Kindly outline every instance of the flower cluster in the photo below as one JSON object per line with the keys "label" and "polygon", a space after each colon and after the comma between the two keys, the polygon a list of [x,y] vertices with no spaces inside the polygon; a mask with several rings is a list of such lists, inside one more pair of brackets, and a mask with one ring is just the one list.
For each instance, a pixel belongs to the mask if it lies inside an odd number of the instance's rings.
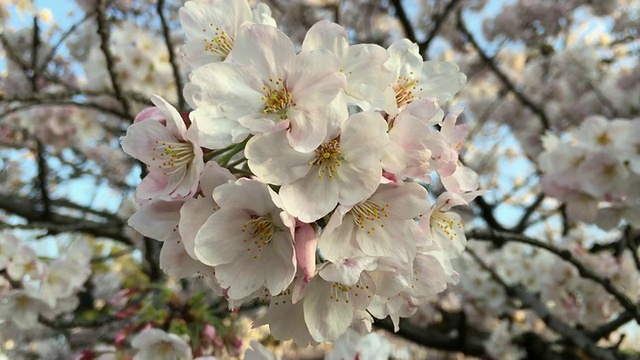
{"label": "flower cluster", "polygon": [[640,210],[638,206],[640,199],[640,139],[637,134],[640,129],[639,119],[615,119],[610,121],[603,117],[594,115],[586,118],[575,134],[574,143],[563,143],[556,136],[550,134],[543,138],[545,150],[539,157],[540,166],[544,174],[542,181],[544,193],[565,202],[568,215],[574,219],[598,224],[602,229],[609,229],[617,226],[621,219],[640,227]]}
{"label": "flower cluster", "polygon": [[[156,106],[142,111],[122,139],[123,151],[147,164],[147,172],[135,195],[141,207],[128,223],[143,234],[163,242],[159,265],[171,276],[182,277],[197,274],[228,299],[232,308],[257,297],[270,305],[258,324],[267,324],[277,339],[293,339],[301,345],[336,340],[354,322],[362,322],[370,328],[373,318],[391,317],[397,328],[399,318],[411,316],[421,303],[459,279],[450,261],[461,254],[466,242],[460,217],[450,208],[468,204],[477,194],[477,175],[457,160],[466,134],[465,126],[455,124],[460,111],[444,112],[439,103],[452,99],[467,79],[452,62],[422,61],[417,45],[405,39],[394,42],[387,50],[375,44],[350,44],[346,30],[323,20],[308,30],[300,49],[278,28],[264,4],[252,10],[246,0],[233,0],[217,4],[188,1],[179,13],[188,39],[182,51],[192,70],[183,94],[193,110],[186,116],[160,97],[151,98]],[[436,173],[445,190],[431,206],[426,186]]]}
{"label": "flower cluster", "polygon": [[31,329],[38,326],[38,318],[53,319],[60,315],[74,310],[79,304],[78,293],[82,291],[83,287],[91,272],[90,263],[92,250],[87,241],[76,241],[69,248],[66,256],[48,263],[40,259],[34,249],[22,243],[12,233],[0,233],[0,272],[6,273],[6,277],[0,276],[0,306],[0,319],[8,322],[23,330]]}

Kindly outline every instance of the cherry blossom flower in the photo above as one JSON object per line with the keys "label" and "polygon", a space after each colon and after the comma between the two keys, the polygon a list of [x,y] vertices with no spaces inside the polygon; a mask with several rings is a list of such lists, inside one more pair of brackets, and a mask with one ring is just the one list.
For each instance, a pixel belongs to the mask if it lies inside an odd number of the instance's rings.
{"label": "cherry blossom flower", "polygon": [[345,77],[339,72],[334,55],[325,50],[316,50],[296,55],[294,45],[286,35],[272,26],[256,24],[245,24],[241,28],[232,50],[225,63],[211,63],[200,67],[193,72],[190,81],[185,88],[185,96],[195,110],[190,117],[199,127],[202,144],[214,148],[222,148],[245,138],[248,130],[254,134],[268,133],[286,130],[289,141],[295,148],[308,151],[315,149],[325,139],[328,124],[324,119],[325,108],[345,86]]}
{"label": "cherry blossom flower", "polygon": [[418,226],[414,219],[426,212],[429,207],[426,190],[421,185],[414,183],[398,183],[394,184],[382,184],[371,197],[357,204],[351,206],[339,205],[323,231],[320,242],[319,248],[323,256],[327,259],[334,262],[362,254],[370,256],[387,256],[396,258],[402,261],[409,262],[415,257],[418,240],[421,236]]}
{"label": "cherry blossom flower", "polygon": [[328,214],[338,204],[353,205],[369,197],[376,189],[381,179],[382,169],[380,160],[387,141],[386,124],[379,114],[372,112],[363,112],[351,116],[345,121],[341,133],[328,136],[322,144],[312,151],[300,152],[289,146],[283,146],[284,136],[281,132],[254,137],[248,142],[245,153],[250,169],[263,181],[277,185],[282,185],[279,191],[285,210],[303,222],[312,222]]}
{"label": "cherry blossom flower", "polygon": [[440,102],[445,102],[451,99],[459,91],[466,81],[466,76],[460,72],[458,66],[450,62],[424,61],[419,53],[418,45],[406,39],[402,39],[393,43],[388,49],[389,59],[385,64],[393,73],[392,80],[385,92],[386,104],[384,110],[391,115],[394,116],[405,107],[413,101],[426,98],[435,98]]}
{"label": "cherry blossom flower", "polygon": [[231,299],[240,299],[251,294],[264,285],[272,295],[279,294],[291,284],[296,270],[296,266],[293,242],[294,221],[273,203],[272,197],[278,197],[266,185],[254,180],[240,179],[235,182],[221,185],[214,190],[213,196],[220,209],[210,216],[198,232],[195,242],[195,255],[206,265],[215,266],[216,276],[222,288],[228,289],[227,294]]}
{"label": "cherry blossom flower", "polygon": [[183,49],[187,63],[194,69],[207,63],[224,61],[229,54],[234,45],[235,39],[242,24],[251,21],[276,27],[275,22],[267,5],[261,4],[252,12],[248,2],[244,0],[212,0],[207,2],[189,1],[179,10],[180,20],[187,39]]}
{"label": "cherry blossom flower", "polygon": [[131,341],[131,345],[138,350],[137,354],[132,358],[135,360],[144,360],[177,359],[191,360],[193,358],[190,346],[186,341],[177,335],[172,333],[168,333],[160,329],[152,328],[147,328],[135,336]]}
{"label": "cherry blossom flower", "polygon": [[349,102],[359,105],[364,110],[383,107],[384,102],[383,92],[391,81],[391,71],[383,65],[388,60],[389,56],[386,50],[378,45],[368,44],[349,45],[347,31],[340,25],[324,20],[317,23],[310,28],[305,36],[302,46],[302,52],[312,51],[318,49],[326,49],[336,55],[340,70],[346,77],[347,81],[344,92],[353,100]]}
{"label": "cherry blossom flower", "polygon": [[200,174],[204,165],[202,150],[196,142],[195,129],[192,125],[188,130],[179,112],[163,99],[157,96],[152,96],[151,100],[157,107],[144,110],[138,115],[134,124],[129,127],[126,134],[121,140],[122,148],[126,153],[148,165],[148,173],[137,188],[136,196],[141,200],[160,199],[169,200],[175,198],[183,198],[191,195],[196,191]]}

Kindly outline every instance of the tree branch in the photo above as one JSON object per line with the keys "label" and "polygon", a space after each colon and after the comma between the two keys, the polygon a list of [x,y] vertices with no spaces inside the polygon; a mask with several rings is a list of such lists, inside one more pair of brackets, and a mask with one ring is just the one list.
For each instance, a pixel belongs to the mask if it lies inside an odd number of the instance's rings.
{"label": "tree branch", "polygon": [[490,273],[491,277],[503,287],[508,295],[518,297],[525,306],[532,309],[545,323],[549,327],[560,335],[571,344],[572,344],[596,359],[611,360],[615,360],[619,358],[614,350],[601,348],[596,345],[593,340],[583,332],[570,326],[550,312],[548,308],[537,298],[532,294],[524,290],[520,285],[516,286],[510,286],[472,250],[467,247],[467,251],[481,267]]}
{"label": "tree branch", "polygon": [[98,4],[96,8],[98,31],[101,41],[100,46],[105,58],[107,71],[109,75],[116,99],[119,101],[123,108],[124,112],[131,121],[133,121],[133,117],[131,114],[131,108],[127,98],[125,97],[124,92],[118,79],[115,70],[115,60],[110,47],[110,36],[109,25],[107,22],[107,13],[106,15],[107,0],[98,0]]}
{"label": "tree branch", "polygon": [[501,244],[511,241],[523,243],[535,246],[546,250],[556,255],[562,259],[570,263],[577,269],[580,276],[584,278],[589,279],[599,284],[620,303],[623,308],[631,313],[636,321],[640,324],[640,308],[635,304],[628,297],[612,284],[610,279],[602,277],[586,267],[583,263],[576,259],[569,250],[557,248],[556,246],[520,234],[499,232],[491,230],[472,230],[465,235],[471,239],[492,241]]}
{"label": "tree branch", "polygon": [[541,107],[533,102],[528,96],[519,91],[516,87],[506,75],[505,73],[501,71],[497,65],[493,60],[493,58],[488,56],[480,46],[472,34],[467,29],[463,19],[461,11],[458,11],[457,16],[458,28],[466,37],[484,62],[502,83],[524,106],[530,110],[540,118],[544,130],[550,128],[550,121],[548,117]]}
{"label": "tree branch", "polygon": [[156,10],[160,18],[162,32],[165,42],[169,57],[169,61],[171,65],[175,81],[177,92],[178,110],[186,110],[185,101],[182,92],[183,85],[173,45],[171,42],[170,34],[170,30],[168,24],[164,15],[164,0],[158,0]]}

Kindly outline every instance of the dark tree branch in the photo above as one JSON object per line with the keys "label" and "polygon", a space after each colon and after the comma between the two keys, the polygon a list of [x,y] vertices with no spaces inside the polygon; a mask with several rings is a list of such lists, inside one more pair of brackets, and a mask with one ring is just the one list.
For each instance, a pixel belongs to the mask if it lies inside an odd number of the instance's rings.
{"label": "dark tree branch", "polygon": [[542,203],[546,197],[544,193],[540,193],[536,198],[534,202],[528,206],[526,208],[524,213],[520,219],[517,225],[511,229],[514,233],[522,233],[527,227],[529,225],[528,222],[531,217],[539,207]]}
{"label": "dark tree branch", "polygon": [[31,89],[32,93],[37,91],[37,82],[38,74],[36,70],[38,61],[38,53],[40,45],[40,40],[38,16],[34,16],[33,21],[33,33],[31,55],[31,72],[29,76],[30,80]]}
{"label": "dark tree branch", "polygon": [[392,5],[393,5],[396,12],[398,18],[401,23],[406,36],[410,41],[418,43],[417,41],[413,27],[408,17],[402,4],[402,0],[391,0]]}
{"label": "dark tree branch", "polygon": [[598,347],[592,339],[583,332],[572,327],[550,312],[548,308],[534,295],[524,290],[520,285],[514,286],[509,285],[490,267],[478,256],[470,249],[466,250],[482,268],[489,272],[493,280],[500,284],[505,290],[508,295],[516,297],[521,300],[524,305],[532,310],[543,320],[546,325],[564,338],[569,343],[575,346],[596,359],[611,360],[615,360],[621,358],[613,349],[606,349]]}
{"label": "dark tree branch", "polygon": [[[416,326],[406,319],[401,319],[399,331],[395,334],[422,346],[445,351],[457,351],[469,356],[486,356],[486,352],[483,345],[490,335],[488,332],[474,328],[464,320],[462,313],[456,313],[456,317],[454,320],[451,316],[447,324],[434,324],[423,327]],[[392,321],[388,318],[381,320],[375,320],[374,325],[377,327],[393,333],[394,329]]]}
{"label": "dark tree branch", "polygon": [[448,16],[455,7],[461,0],[451,0],[445,7],[441,13],[434,17],[433,22],[433,26],[424,41],[418,44],[419,45],[420,53],[426,58],[431,43],[435,38],[439,30],[446,20]]}
{"label": "dark tree branch", "polygon": [[485,63],[508,90],[527,108],[539,117],[543,126],[543,129],[549,129],[551,124],[549,118],[539,105],[535,104],[528,96],[519,91],[503,71],[499,69],[498,65],[494,62],[493,57],[488,56],[478,43],[472,34],[467,29],[463,19],[461,11],[458,11],[457,16],[458,28],[465,36]]}
{"label": "dark tree branch", "polygon": [[133,245],[130,239],[123,234],[123,230],[125,225],[123,221],[111,219],[107,221],[101,222],[89,220],[82,218],[61,214],[55,211],[56,207],[52,205],[52,210],[47,221],[42,221],[43,217],[43,204],[35,203],[29,199],[0,193],[0,208],[10,214],[23,218],[29,222],[29,226],[11,225],[0,223],[0,228],[16,228],[45,229],[51,235],[68,232],[77,232],[84,233],[99,237],[109,238],[123,243],[127,245]]}
{"label": "dark tree branch", "polygon": [[74,24],[61,36],[48,54],[45,58],[41,65],[37,70],[37,73],[42,73],[50,61],[53,59],[59,48],[69,36],[77,30],[80,25],[89,19],[95,14],[95,10],[90,12],[86,13],[84,17]]}
{"label": "dark tree branch", "polygon": [[164,15],[164,0],[158,0],[157,3],[156,10],[160,19],[162,31],[169,57],[169,61],[171,65],[175,81],[177,91],[178,109],[182,111],[187,109],[186,108],[185,100],[182,91],[183,85],[175,52],[171,40],[169,27],[166,19]]}
{"label": "dark tree branch", "polygon": [[96,8],[98,31],[101,40],[100,47],[105,59],[107,69],[116,99],[119,101],[123,109],[130,121],[133,121],[133,117],[131,114],[131,108],[128,100],[125,95],[117,76],[115,69],[115,59],[111,51],[110,44],[110,36],[109,25],[107,21],[107,0],[98,0],[98,4]]}
{"label": "dark tree branch", "polygon": [[486,201],[481,195],[475,199],[474,204],[479,208],[481,213],[481,217],[483,218],[490,228],[500,231],[510,231],[498,222],[494,215],[493,210],[494,212],[494,207],[486,202]]}
{"label": "dark tree branch", "polygon": [[580,276],[584,278],[589,279],[599,284],[620,303],[623,308],[631,313],[636,321],[640,324],[640,308],[633,303],[625,294],[612,284],[611,280],[600,276],[588,268],[581,262],[573,256],[569,250],[559,248],[551,244],[523,235],[512,233],[507,233],[490,230],[472,230],[466,234],[468,238],[472,239],[492,241],[498,244],[502,244],[511,241],[532,245],[546,250],[556,255],[562,259],[570,263],[577,269]]}
{"label": "dark tree branch", "polygon": [[48,174],[49,172],[45,152],[46,152],[44,144],[39,140],[36,139],[36,153],[38,173],[38,184],[40,192],[40,199],[42,203],[42,209],[41,218],[37,219],[40,221],[49,221],[51,214],[51,201],[48,188]]}

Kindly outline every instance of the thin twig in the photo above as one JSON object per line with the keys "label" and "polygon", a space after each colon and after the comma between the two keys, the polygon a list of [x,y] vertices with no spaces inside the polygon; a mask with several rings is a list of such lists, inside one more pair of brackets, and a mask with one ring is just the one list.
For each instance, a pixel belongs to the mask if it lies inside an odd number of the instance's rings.
{"label": "thin twig", "polygon": [[525,306],[532,309],[545,323],[549,327],[563,337],[569,342],[595,358],[600,359],[613,360],[617,359],[616,353],[609,349],[604,349],[597,346],[592,339],[583,332],[572,327],[550,312],[546,305],[532,294],[524,290],[521,285],[511,286],[508,284],[472,250],[468,248],[467,251],[478,264],[491,275],[492,279],[502,286],[508,295],[518,297]]}
{"label": "thin twig", "polygon": [[164,0],[158,0],[156,10],[160,18],[162,31],[169,57],[169,61],[171,65],[175,81],[177,93],[178,109],[181,110],[186,110],[185,101],[182,91],[183,86],[180,71],[170,35],[170,30],[164,14]]}
{"label": "thin twig", "polygon": [[107,16],[106,12],[107,0],[98,0],[98,4],[96,8],[98,31],[101,41],[100,46],[101,50],[104,55],[106,63],[106,68],[109,75],[116,99],[120,102],[124,111],[131,122],[133,120],[133,116],[131,114],[131,108],[128,99],[125,97],[124,92],[118,79],[115,69],[115,59],[111,51],[110,44],[110,36],[109,25],[107,21]]}
{"label": "thin twig", "polygon": [[528,96],[518,90],[515,86],[502,70],[501,71],[495,62],[494,63],[493,57],[488,56],[486,53],[478,43],[472,34],[467,29],[462,18],[461,11],[458,11],[458,28],[466,37],[487,66],[489,67],[496,76],[511,93],[526,107],[539,117],[545,130],[550,128],[550,121],[548,117],[541,107],[533,102]]}
{"label": "thin twig", "polygon": [[636,321],[640,324],[640,308],[636,305],[623,293],[616,287],[612,283],[610,279],[602,277],[588,268],[572,254],[569,250],[559,248],[553,245],[527,236],[514,233],[499,232],[491,230],[472,230],[466,234],[468,238],[472,238],[478,240],[486,240],[496,242],[500,244],[511,241],[528,244],[540,248],[544,249],[556,255],[562,259],[570,263],[577,269],[580,276],[584,278],[589,279],[599,284],[621,304],[623,308],[631,313]]}

